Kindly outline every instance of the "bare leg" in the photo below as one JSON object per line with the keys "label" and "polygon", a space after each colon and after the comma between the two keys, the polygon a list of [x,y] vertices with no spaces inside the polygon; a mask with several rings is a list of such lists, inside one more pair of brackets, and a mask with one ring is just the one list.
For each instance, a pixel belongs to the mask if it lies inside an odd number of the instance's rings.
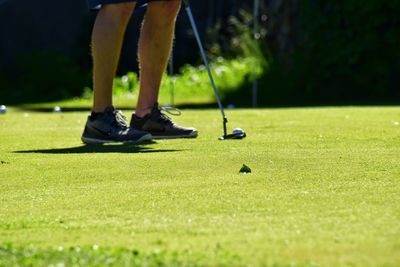
{"label": "bare leg", "polygon": [[113,4],[106,5],[101,9],[97,15],[92,35],[93,74],[94,92],[93,112],[103,112],[106,107],[112,106],[112,87],[118,64],[125,31],[135,5],[134,1],[129,3]]}
{"label": "bare leg", "polygon": [[149,3],[148,10],[144,20],[141,34],[139,42],[140,83],[140,91],[138,101],[136,108],[136,115],[141,118],[150,113],[151,109],[157,101],[162,77],[167,65],[172,46],[176,18],[180,8],[181,0],[172,0],[163,2],[153,2]]}

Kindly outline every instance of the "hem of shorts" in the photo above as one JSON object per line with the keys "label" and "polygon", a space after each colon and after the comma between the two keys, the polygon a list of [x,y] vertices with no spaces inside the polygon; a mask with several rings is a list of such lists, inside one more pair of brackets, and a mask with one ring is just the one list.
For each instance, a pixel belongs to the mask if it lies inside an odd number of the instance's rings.
{"label": "hem of shorts", "polygon": [[136,0],[113,0],[105,3],[99,4],[98,5],[89,7],[90,10],[93,11],[97,11],[101,9],[104,5],[111,4],[115,4],[127,2],[136,2]]}

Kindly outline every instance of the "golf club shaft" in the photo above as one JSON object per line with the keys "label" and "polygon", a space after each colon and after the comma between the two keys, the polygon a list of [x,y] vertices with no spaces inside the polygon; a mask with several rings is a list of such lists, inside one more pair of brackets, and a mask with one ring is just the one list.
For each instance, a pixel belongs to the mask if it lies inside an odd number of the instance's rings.
{"label": "golf club shaft", "polygon": [[[259,11],[260,4],[259,0],[254,0],[253,17],[254,24],[253,27],[253,36],[257,43],[257,38],[256,36],[259,32],[259,27],[258,23]],[[254,67],[252,76],[253,76],[254,81],[253,79],[252,96],[252,103],[253,107],[257,107],[258,83],[256,75],[256,68]]]}
{"label": "golf club shaft", "polygon": [[223,118],[224,132],[225,137],[227,134],[226,124],[228,121],[225,114],[216,86],[212,75],[210,66],[203,46],[201,40],[192,12],[188,0],[183,0],[185,7],[185,9],[187,13],[192,27],[195,35],[196,40],[198,44],[202,57],[210,79],[219,107]]}

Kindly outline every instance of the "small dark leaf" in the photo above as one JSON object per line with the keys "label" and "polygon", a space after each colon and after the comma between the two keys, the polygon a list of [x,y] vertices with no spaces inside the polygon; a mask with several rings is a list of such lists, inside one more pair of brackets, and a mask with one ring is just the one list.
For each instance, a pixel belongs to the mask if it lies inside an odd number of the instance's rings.
{"label": "small dark leaf", "polygon": [[251,173],[252,172],[250,168],[251,167],[246,166],[248,165],[243,164],[243,165],[239,172],[242,173]]}

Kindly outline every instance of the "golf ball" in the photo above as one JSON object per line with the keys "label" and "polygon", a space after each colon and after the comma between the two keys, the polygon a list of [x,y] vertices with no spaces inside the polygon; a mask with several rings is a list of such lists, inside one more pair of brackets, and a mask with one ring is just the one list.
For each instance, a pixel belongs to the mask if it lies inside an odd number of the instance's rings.
{"label": "golf ball", "polygon": [[5,114],[7,111],[7,107],[5,105],[1,105],[0,108],[0,114]]}
{"label": "golf ball", "polygon": [[54,107],[53,112],[61,112],[62,111],[60,107],[59,106],[55,106],[57,107]]}
{"label": "golf ball", "polygon": [[233,134],[243,134],[244,132],[244,130],[240,128],[236,128],[233,130]]}

